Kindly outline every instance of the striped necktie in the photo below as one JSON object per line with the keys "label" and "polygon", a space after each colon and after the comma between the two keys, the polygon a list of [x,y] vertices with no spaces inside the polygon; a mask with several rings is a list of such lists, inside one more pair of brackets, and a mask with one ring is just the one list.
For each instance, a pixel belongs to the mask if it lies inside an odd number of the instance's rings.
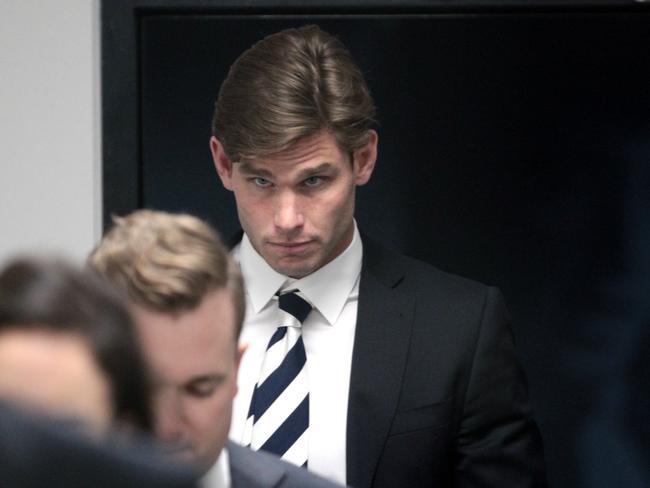
{"label": "striped necktie", "polygon": [[308,452],[309,392],[305,350],[301,332],[301,325],[313,307],[298,294],[298,289],[279,295],[278,300],[282,321],[270,340],[263,360],[261,374],[254,390],[246,424],[245,439],[250,439],[250,447],[254,450],[263,450],[276,454],[286,461],[301,466],[307,466]]}

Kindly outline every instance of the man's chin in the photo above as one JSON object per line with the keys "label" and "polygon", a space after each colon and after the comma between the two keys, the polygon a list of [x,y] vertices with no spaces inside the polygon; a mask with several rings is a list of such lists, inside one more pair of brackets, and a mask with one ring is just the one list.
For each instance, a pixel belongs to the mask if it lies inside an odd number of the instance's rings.
{"label": "man's chin", "polygon": [[316,270],[314,265],[307,263],[285,264],[287,263],[278,263],[274,266],[272,266],[274,270],[281,274],[292,278],[299,279],[304,277],[310,274]]}
{"label": "man's chin", "polygon": [[217,459],[211,458],[206,458],[198,455],[193,450],[188,450],[176,453],[173,456],[174,461],[182,465],[191,467],[192,469],[196,469],[201,476],[205,475],[212,467]]}
{"label": "man's chin", "polygon": [[198,458],[194,450],[190,447],[163,447],[161,450],[163,454],[172,460],[179,463],[193,465],[202,464]]}
{"label": "man's chin", "polygon": [[276,271],[281,274],[294,278],[300,278],[308,275],[318,269],[318,264],[320,257],[317,241],[313,240],[304,249],[296,250],[287,250],[279,246],[268,244],[263,249],[264,253],[260,253],[264,260]]}

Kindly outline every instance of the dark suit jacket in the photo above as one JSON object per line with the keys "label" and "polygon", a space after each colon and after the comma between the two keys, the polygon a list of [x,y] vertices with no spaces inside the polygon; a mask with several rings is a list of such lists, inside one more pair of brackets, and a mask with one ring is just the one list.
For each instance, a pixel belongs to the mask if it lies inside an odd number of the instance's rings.
{"label": "dark suit jacket", "polygon": [[148,488],[188,488],[196,486],[197,475],[193,472],[169,465],[168,461],[154,454],[150,445],[138,442],[137,446],[126,446],[112,442],[101,445],[74,430],[71,424],[24,416],[0,403],[0,487],[15,488],[111,488],[127,487]]}
{"label": "dark suit jacket", "polygon": [[[443,272],[428,264],[387,250],[363,235],[363,261],[360,284],[358,312],[350,382],[347,427],[347,485],[356,488],[398,488],[547,487],[541,437],[531,416],[525,378],[516,355],[507,310],[498,289]],[[240,231],[229,243],[233,248],[242,238]]]}
{"label": "dark suit jacket", "polygon": [[228,442],[228,452],[230,461],[232,488],[336,488],[340,486],[309,473],[306,469],[297,467],[284,462],[272,455],[262,452],[254,452],[247,448]]}
{"label": "dark suit jacket", "polygon": [[498,290],[441,271],[427,264],[387,251],[364,236],[364,251],[349,398],[347,437],[347,483],[355,488],[482,487],[546,487],[540,435],[530,415],[525,379],[515,354],[506,308]]}

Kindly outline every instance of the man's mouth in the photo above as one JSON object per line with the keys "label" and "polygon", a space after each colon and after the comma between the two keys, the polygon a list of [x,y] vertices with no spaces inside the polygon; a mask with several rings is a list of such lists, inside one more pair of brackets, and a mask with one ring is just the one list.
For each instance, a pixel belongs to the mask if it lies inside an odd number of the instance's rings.
{"label": "man's mouth", "polygon": [[306,240],[302,241],[273,241],[268,243],[271,248],[276,252],[287,255],[300,254],[304,252],[313,244],[314,240]]}

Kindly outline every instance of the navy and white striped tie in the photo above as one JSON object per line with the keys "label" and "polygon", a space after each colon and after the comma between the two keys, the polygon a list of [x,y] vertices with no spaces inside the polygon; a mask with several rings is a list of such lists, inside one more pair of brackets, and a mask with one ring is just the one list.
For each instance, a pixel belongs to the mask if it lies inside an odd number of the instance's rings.
{"label": "navy and white striped tie", "polygon": [[306,466],[308,458],[309,395],[305,350],[301,332],[301,325],[311,310],[311,305],[299,295],[298,290],[281,294],[278,298],[280,312],[282,316],[281,324],[271,338],[267,347],[259,379],[254,390],[246,424],[245,439],[250,439],[250,447],[254,450],[263,450],[274,453],[286,461],[301,466]]}

